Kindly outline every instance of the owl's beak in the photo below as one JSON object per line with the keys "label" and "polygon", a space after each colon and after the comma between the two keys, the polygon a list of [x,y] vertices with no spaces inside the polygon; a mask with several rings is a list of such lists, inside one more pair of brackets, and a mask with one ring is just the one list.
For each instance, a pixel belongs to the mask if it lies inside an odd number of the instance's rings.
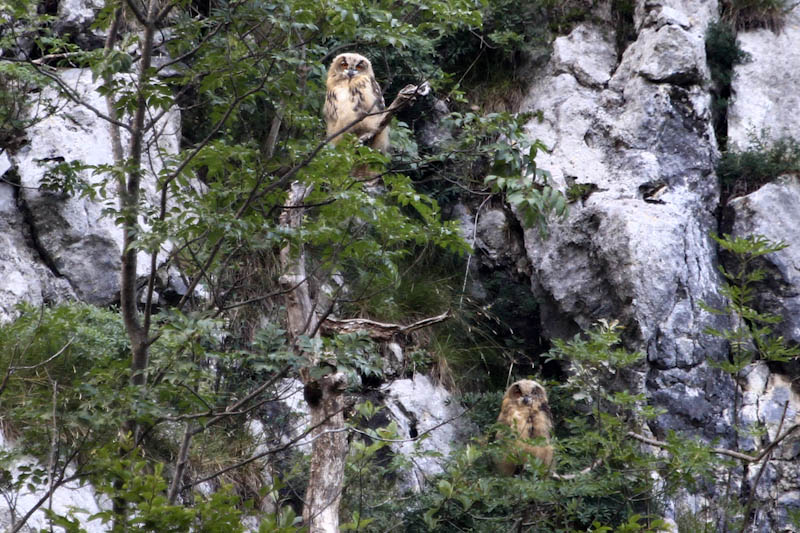
{"label": "owl's beak", "polygon": [[352,79],[357,73],[358,72],[354,69],[349,69],[345,71],[349,79]]}
{"label": "owl's beak", "polygon": [[523,404],[528,405],[530,405],[532,401],[531,397],[526,395],[522,399]]}

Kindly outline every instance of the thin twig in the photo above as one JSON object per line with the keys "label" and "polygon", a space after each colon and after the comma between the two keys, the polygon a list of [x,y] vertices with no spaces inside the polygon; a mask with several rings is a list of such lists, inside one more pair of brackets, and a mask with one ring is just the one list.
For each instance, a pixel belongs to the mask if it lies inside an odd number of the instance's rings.
{"label": "thin twig", "polygon": [[377,435],[352,427],[348,429],[353,432],[363,435],[373,440],[390,443],[397,443],[416,442],[426,435],[455,420],[463,416],[472,409],[472,405],[460,413],[445,420],[418,434],[416,437],[403,439],[390,439],[378,437]]}
{"label": "thin twig", "polygon": [[[743,513],[743,522],[741,532],[745,532],[751,520],[751,512],[758,484],[769,462],[769,455],[772,453],[773,449],[771,446],[767,452],[767,459],[762,464],[750,489],[748,500]],[[776,435],[780,434],[784,424],[786,415],[788,409],[789,401],[787,400],[784,405],[784,407]]]}
{"label": "thin twig", "polygon": [[[795,424],[788,429],[771,443],[761,452],[756,456],[751,455],[723,448],[713,448],[710,452],[720,455],[725,455],[737,459],[751,463],[756,463],[762,460],[768,454],[783,440],[800,427],[800,424]],[[668,449],[672,446],[668,443],[647,437],[628,431],[627,436],[644,443],[664,449]]]}
{"label": "thin twig", "polygon": [[578,472],[570,474],[559,474],[556,472],[551,472],[550,476],[555,479],[561,481],[573,480],[579,477],[587,474],[592,471],[602,463],[602,459],[598,458],[589,466],[585,468]]}
{"label": "thin twig", "polygon": [[[466,290],[471,262],[473,255],[472,251],[468,255],[463,284],[459,302],[459,309],[463,308],[463,301]],[[472,247],[474,251],[477,235],[477,231],[479,215],[484,206],[492,196],[488,195],[482,202],[478,208],[475,215],[472,239]]]}
{"label": "thin twig", "polygon": [[47,359],[41,362],[34,365],[26,366],[19,366],[11,367],[9,370],[10,374],[20,370],[32,370],[43,366],[51,362],[59,356],[71,345],[75,338],[74,335],[59,351],[54,354]]}

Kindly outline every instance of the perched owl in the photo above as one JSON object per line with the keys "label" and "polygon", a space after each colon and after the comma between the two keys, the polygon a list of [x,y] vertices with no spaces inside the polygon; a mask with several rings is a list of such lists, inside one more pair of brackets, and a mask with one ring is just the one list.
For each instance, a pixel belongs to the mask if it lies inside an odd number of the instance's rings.
{"label": "perched owl", "polygon": [[496,461],[496,465],[499,472],[505,475],[511,475],[515,473],[517,466],[517,462],[511,461],[509,456],[513,454],[528,454],[539,459],[548,466],[552,463],[553,455],[552,445],[534,446],[523,441],[542,437],[549,443],[550,433],[552,426],[552,419],[546,391],[538,382],[531,380],[521,380],[512,384],[507,390],[502,401],[498,422],[511,428],[513,434],[520,438],[515,442],[515,449],[510,451],[505,457]]}
{"label": "perched owl", "polygon": [[[376,132],[383,117],[382,111],[386,108],[380,87],[375,78],[370,61],[364,56],[354,53],[344,53],[335,57],[329,68],[326,85],[327,91],[324,113],[327,126],[327,135],[331,136],[355,121],[364,117],[345,131],[353,133],[363,140],[368,138]],[[389,132],[387,126],[372,140],[371,147],[386,153],[389,147]],[[342,137],[338,136],[331,141],[335,144]]]}

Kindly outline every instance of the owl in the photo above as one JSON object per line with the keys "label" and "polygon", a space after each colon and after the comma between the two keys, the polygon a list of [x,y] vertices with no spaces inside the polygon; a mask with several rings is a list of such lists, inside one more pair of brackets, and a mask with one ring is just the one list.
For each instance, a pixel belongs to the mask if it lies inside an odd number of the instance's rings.
{"label": "owl", "polygon": [[552,462],[553,456],[553,450],[551,445],[534,446],[523,441],[542,437],[548,444],[552,425],[552,418],[545,389],[538,382],[531,380],[521,380],[512,384],[507,390],[502,401],[501,410],[497,422],[511,428],[511,433],[519,438],[513,443],[514,449],[495,462],[499,472],[504,475],[512,475],[516,471],[519,461],[510,460],[512,455],[527,455],[537,458],[549,467]]}
{"label": "owl", "polygon": [[[364,56],[354,53],[344,53],[335,57],[329,68],[326,85],[327,91],[324,109],[328,138],[354,122],[356,122],[345,131],[356,134],[362,140],[368,139],[378,130],[385,108],[385,104],[380,87],[375,78],[370,61]],[[389,148],[389,132],[387,126],[371,141],[371,147],[385,153]],[[334,144],[341,139],[341,134],[331,140]]]}

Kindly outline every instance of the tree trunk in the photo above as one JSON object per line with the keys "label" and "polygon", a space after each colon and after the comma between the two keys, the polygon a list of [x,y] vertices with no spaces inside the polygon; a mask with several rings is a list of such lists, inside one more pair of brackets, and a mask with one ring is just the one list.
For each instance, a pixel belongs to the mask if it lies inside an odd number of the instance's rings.
{"label": "tree trunk", "polygon": [[345,431],[343,391],[347,380],[343,374],[337,373],[306,383],[305,396],[309,406],[313,439],[311,463],[303,517],[311,533],[337,533],[339,529],[339,508],[344,478],[345,459],[347,452],[347,436]]}
{"label": "tree trunk", "polygon": [[[339,533],[339,507],[342,490],[347,443],[343,410],[345,377],[342,373],[329,374],[322,377],[313,377],[316,373],[311,371],[319,364],[319,353],[300,353],[308,361],[300,373],[304,383],[304,396],[308,404],[311,421],[313,445],[311,463],[303,517],[311,533]],[[317,337],[319,319],[310,296],[305,265],[305,254],[302,244],[295,249],[288,245],[281,250],[280,257],[283,273],[280,279],[281,287],[287,291],[286,301],[288,332],[296,351],[301,352],[297,341],[300,336],[311,334]],[[289,229],[300,228],[304,214],[302,205],[310,189],[296,181],[291,187],[286,203],[287,207],[281,214],[280,223]]]}

